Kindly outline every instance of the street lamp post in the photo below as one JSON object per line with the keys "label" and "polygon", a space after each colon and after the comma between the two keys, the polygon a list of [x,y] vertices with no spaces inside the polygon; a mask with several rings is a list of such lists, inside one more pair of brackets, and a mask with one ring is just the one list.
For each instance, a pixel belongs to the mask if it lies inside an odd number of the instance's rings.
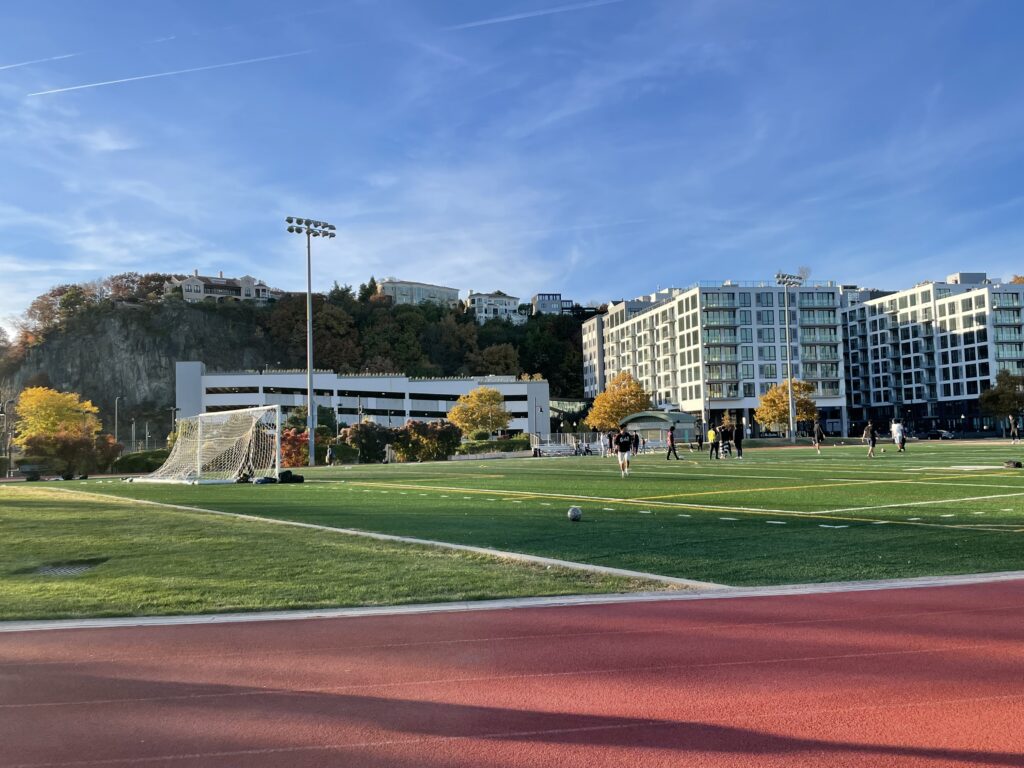
{"label": "street lamp post", "polygon": [[136,425],[136,419],[133,417],[131,420],[131,452],[137,452]]}
{"label": "street lamp post", "polygon": [[9,399],[4,401],[2,411],[4,415],[4,444],[0,448],[7,458],[6,477],[13,477],[14,473],[12,463],[13,426],[13,407],[16,401],[15,399]]}
{"label": "street lamp post", "polygon": [[795,416],[792,367],[792,351],[790,333],[789,302],[789,288],[802,286],[804,280],[802,276],[780,273],[776,273],[776,281],[777,285],[784,287],[784,313],[786,348],[786,370],[788,397],[788,425],[791,443],[796,444]]}
{"label": "street lamp post", "polygon": [[313,375],[313,337],[311,271],[311,239],[315,237],[334,238],[336,234],[334,225],[325,222],[290,216],[286,217],[287,231],[294,234],[305,234],[307,238],[307,422],[309,466],[315,467],[315,441],[316,407],[314,396]]}
{"label": "street lamp post", "polygon": [[170,439],[170,435],[174,434],[176,430],[176,424],[177,418],[176,414],[181,410],[180,407],[167,407],[170,412],[171,420],[170,432],[168,437],[168,441]]}
{"label": "street lamp post", "polygon": [[119,424],[119,400],[124,399],[123,396],[115,396],[115,410],[114,429],[114,433],[115,443],[119,443],[119,432],[118,428]]}

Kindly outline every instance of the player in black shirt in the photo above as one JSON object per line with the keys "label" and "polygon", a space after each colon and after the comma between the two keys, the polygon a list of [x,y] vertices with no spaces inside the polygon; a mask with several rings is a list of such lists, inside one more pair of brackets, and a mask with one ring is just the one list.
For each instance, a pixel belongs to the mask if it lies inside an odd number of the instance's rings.
{"label": "player in black shirt", "polygon": [[633,438],[623,425],[615,438],[615,447],[618,457],[621,475],[623,478],[629,475],[629,465],[633,442]]}

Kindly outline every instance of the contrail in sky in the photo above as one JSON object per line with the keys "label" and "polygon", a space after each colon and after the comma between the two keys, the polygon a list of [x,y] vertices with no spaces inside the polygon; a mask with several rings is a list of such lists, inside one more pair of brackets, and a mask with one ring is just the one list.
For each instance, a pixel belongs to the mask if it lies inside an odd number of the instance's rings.
{"label": "contrail in sky", "polygon": [[621,3],[626,0],[591,0],[587,2],[583,2],[505,16],[486,19],[445,27],[444,31],[452,31],[517,21],[602,6]]}
{"label": "contrail in sky", "polygon": [[72,53],[70,54],[66,54],[12,64],[4,65],[0,65],[0,71],[27,66],[36,64],[66,59],[82,55],[78,53]]}
{"label": "contrail in sky", "polygon": [[[313,52],[313,48],[300,51],[218,64],[91,83],[31,93],[27,96],[42,96],[98,87],[219,69],[306,55]],[[627,0],[589,0],[582,2],[480,20],[444,27],[442,31],[456,31],[512,22],[621,3]],[[73,57],[82,54],[74,53],[4,66],[0,66],[0,70]],[[150,43],[163,42],[174,39],[174,36],[150,41]]]}
{"label": "contrail in sky", "polygon": [[186,69],[137,76],[108,81],[97,82],[31,93],[27,96],[40,96],[110,85],[151,79],[239,66],[300,56],[312,53],[313,49],[306,50],[230,62]]}

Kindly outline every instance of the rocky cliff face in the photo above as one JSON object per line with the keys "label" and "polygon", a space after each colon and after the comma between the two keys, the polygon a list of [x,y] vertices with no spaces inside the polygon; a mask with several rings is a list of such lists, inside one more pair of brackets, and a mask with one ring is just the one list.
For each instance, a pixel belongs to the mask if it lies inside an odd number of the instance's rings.
{"label": "rocky cliff face", "polygon": [[195,307],[179,302],[156,305],[123,304],[74,318],[63,329],[53,332],[40,344],[29,350],[21,366],[0,380],[0,393],[10,398],[26,386],[40,384],[78,393],[98,406],[105,431],[113,432],[115,397],[121,396],[119,411],[120,438],[124,440],[132,418],[149,421],[152,434],[162,437],[170,429],[170,409],[174,404],[175,362],[186,360],[202,361],[214,369],[255,369],[276,362],[269,339],[249,308]]}

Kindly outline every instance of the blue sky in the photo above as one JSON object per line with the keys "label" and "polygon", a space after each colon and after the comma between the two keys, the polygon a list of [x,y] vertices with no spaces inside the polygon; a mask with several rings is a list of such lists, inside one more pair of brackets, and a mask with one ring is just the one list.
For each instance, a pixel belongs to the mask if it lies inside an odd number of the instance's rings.
{"label": "blue sky", "polygon": [[522,296],[553,290],[582,301],[629,296],[704,279],[753,279],[809,265],[815,278],[896,288],[963,269],[1005,276],[1024,270],[1024,9],[1020,2],[850,2],[479,0],[324,0],[287,13],[279,2],[175,0],[38,0],[5,7],[0,46],[0,317],[13,315],[50,285],[130,270],[254,274],[283,289],[304,289],[304,243],[283,231],[286,214],[324,219],[338,226],[338,239],[314,246],[315,288],[389,275],[477,290],[501,289]]}

